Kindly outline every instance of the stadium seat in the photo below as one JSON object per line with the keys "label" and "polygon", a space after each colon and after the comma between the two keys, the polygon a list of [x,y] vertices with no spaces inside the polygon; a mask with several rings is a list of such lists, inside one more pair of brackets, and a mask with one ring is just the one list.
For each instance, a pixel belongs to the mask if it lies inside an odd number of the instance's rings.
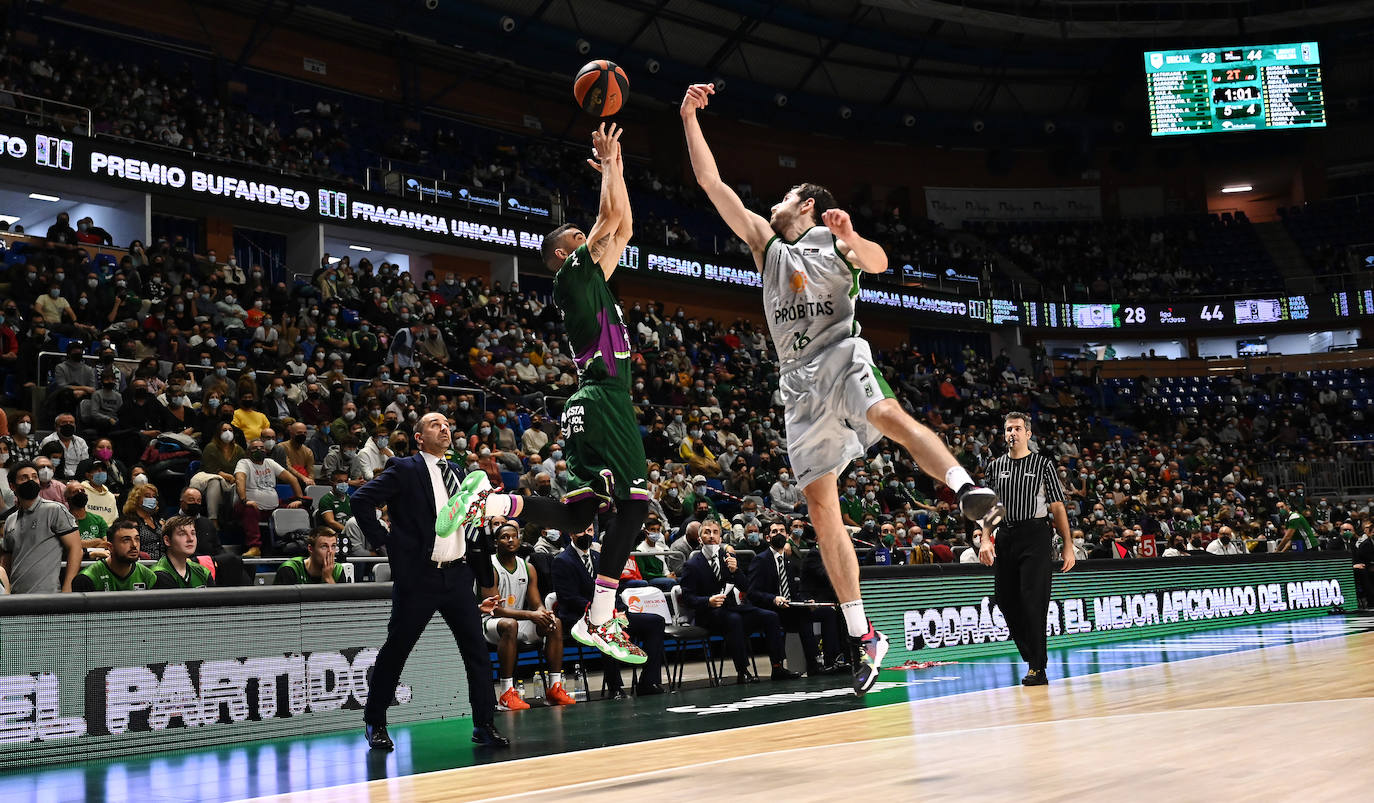
{"label": "stadium seat", "polygon": [[712,656],[709,631],[692,623],[683,611],[681,599],[682,594],[680,585],[674,585],[667,597],[672,622],[665,626],[665,635],[673,639],[677,647],[675,652],[676,664],[669,670],[669,685],[671,689],[682,689],[685,663],[685,652],[689,644],[700,640],[711,686],[719,686],[719,679]]}
{"label": "stadium seat", "polygon": [[305,510],[298,508],[279,508],[272,511],[269,521],[270,544],[275,548],[281,536],[287,533],[299,531],[309,531],[311,527],[310,513]]}

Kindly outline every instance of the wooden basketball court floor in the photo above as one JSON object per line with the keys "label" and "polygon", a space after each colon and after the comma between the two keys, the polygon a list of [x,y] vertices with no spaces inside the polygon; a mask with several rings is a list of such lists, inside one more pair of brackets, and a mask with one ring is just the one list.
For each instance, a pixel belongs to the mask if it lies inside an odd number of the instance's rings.
{"label": "wooden basketball court floor", "polygon": [[393,727],[397,750],[387,755],[368,752],[359,732],[227,746],[215,749],[0,774],[0,801],[128,800],[143,803],[261,799],[294,803],[486,800],[568,801],[598,798],[691,800],[918,800],[956,798],[982,800],[1348,800],[1364,798],[1374,780],[1369,740],[1374,724],[1374,616],[1323,617],[1052,651],[1049,688],[1020,688],[1021,665],[1002,657],[884,674],[878,690],[859,701],[848,691],[845,677],[687,691],[679,694],[498,715],[498,725],[515,743],[511,751],[489,751],[469,744],[470,721],[460,719]]}

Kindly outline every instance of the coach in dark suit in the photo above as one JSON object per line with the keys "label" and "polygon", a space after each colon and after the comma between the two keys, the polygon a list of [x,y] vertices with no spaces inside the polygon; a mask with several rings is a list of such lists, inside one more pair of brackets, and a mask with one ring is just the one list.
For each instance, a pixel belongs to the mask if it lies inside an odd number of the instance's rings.
{"label": "coach in dark suit", "polygon": [[[801,642],[809,675],[832,674],[842,646],[838,630],[837,614],[834,607],[793,607],[792,602],[815,602],[804,594],[799,561],[786,553],[787,529],[783,522],[774,522],[769,525],[768,548],[755,557],[748,567],[748,598],[756,607],[776,612],[784,630],[797,632]],[[820,623],[826,650],[826,662],[821,664],[814,623]]]}
{"label": "coach in dark suit", "polygon": [[721,546],[721,524],[717,519],[708,518],[701,523],[700,534],[702,551],[691,554],[679,575],[683,604],[695,613],[695,623],[723,636],[733,659],[739,683],[752,683],[758,679],[749,671],[748,634],[757,631],[763,632],[767,640],[774,680],[791,679],[801,675],[784,668],[785,644],[779,617],[774,611],[762,609],[746,601],[737,602],[734,594],[726,595],[723,590],[732,583],[742,596],[748,589],[733,552],[726,553]]}
{"label": "coach in dark suit", "polygon": [[[393,699],[405,662],[435,612],[439,612],[455,636],[465,667],[474,723],[473,742],[505,748],[510,743],[494,728],[495,699],[488,645],[482,633],[479,611],[494,608],[490,599],[479,605],[474,592],[475,581],[488,588],[494,585],[489,555],[480,537],[465,541],[463,556],[439,565],[432,560],[438,506],[447,502],[460,483],[455,470],[443,457],[452,444],[448,421],[436,412],[421,417],[414,436],[417,454],[389,460],[384,471],[357,491],[351,499],[354,515],[372,548],[386,546],[393,577],[393,606],[386,639],[375,661],[364,717],[366,737],[371,748],[392,750],[393,744],[386,731],[386,712]],[[390,533],[381,526],[374,511],[383,504],[389,508]],[[471,536],[481,532],[481,528],[472,528]]]}
{"label": "coach in dark suit", "polygon": [[[553,589],[557,596],[556,613],[563,625],[564,633],[570,637],[572,627],[584,614],[594,592],[594,581],[599,565],[600,554],[591,550],[591,528],[571,538],[571,544],[555,557],[552,565]],[[628,612],[617,597],[617,609],[625,613],[629,624],[628,635],[646,652],[647,660],[640,670],[636,691],[637,696],[661,694],[664,690],[661,684],[661,672],[664,656],[664,619],[654,614]],[[613,688],[620,687],[618,668],[614,661],[607,661],[607,685]]]}

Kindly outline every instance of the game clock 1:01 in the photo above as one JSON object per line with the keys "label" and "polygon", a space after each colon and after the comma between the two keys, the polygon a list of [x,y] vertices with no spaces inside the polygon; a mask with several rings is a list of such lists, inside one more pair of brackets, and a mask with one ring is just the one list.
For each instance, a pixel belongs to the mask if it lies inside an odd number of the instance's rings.
{"label": "game clock 1:01", "polygon": [[1314,42],[1288,44],[1148,52],[1144,54],[1152,136],[1324,127],[1326,119],[1318,43]]}

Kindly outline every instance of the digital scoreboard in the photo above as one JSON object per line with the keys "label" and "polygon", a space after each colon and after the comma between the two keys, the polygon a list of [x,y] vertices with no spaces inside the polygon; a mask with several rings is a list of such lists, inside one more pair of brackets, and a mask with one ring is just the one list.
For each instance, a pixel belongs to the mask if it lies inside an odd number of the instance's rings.
{"label": "digital scoreboard", "polygon": [[1152,136],[1161,136],[1215,132],[1326,127],[1326,114],[1317,42],[1289,44],[1146,52],[1144,56]]}

